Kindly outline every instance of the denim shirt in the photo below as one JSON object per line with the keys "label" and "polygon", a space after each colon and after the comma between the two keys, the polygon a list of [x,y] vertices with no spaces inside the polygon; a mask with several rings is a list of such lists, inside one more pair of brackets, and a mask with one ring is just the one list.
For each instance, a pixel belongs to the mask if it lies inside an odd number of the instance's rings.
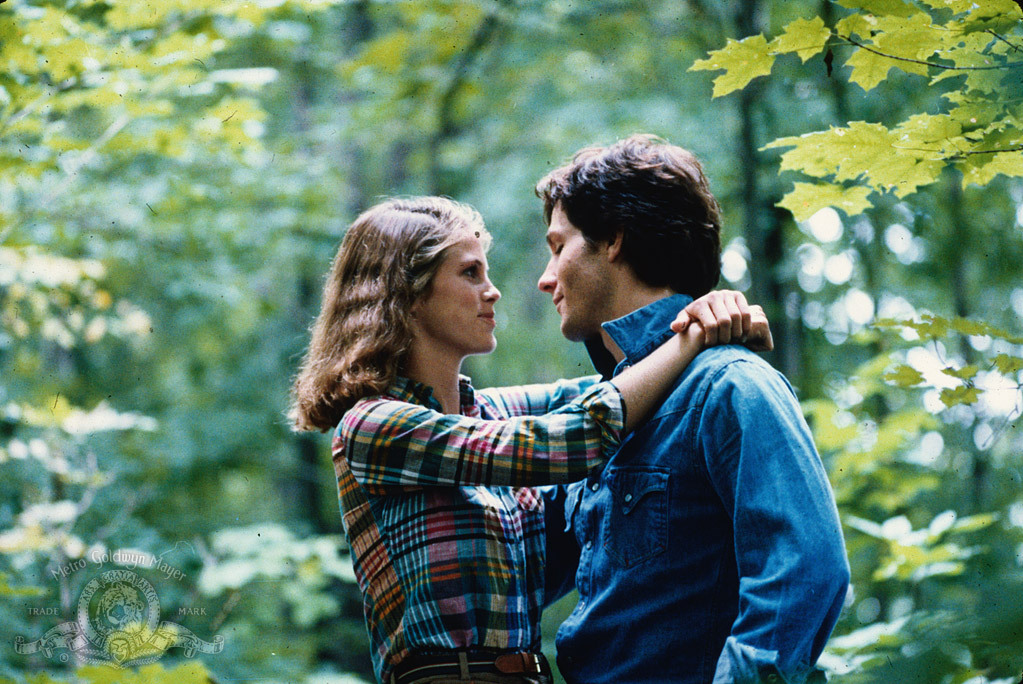
{"label": "denim shirt", "polygon": [[[850,574],[833,494],[793,391],[784,377],[752,352],[740,346],[717,346],[697,355],[653,417],[628,437],[602,470],[593,471],[585,481],[545,492],[547,507],[547,569],[545,601],[551,602],[575,586],[580,602],[556,634],[557,664],[569,684],[676,682],[809,682],[823,676],[813,668],[842,609]],[[669,324],[690,298],[678,295],[657,301],[603,327],[626,355],[613,373],[642,358],[670,336]]]}

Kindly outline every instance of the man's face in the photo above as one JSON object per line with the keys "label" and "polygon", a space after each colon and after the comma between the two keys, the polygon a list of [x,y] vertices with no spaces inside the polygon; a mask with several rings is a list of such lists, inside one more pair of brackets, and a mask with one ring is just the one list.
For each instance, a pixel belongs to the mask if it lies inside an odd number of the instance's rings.
{"label": "man's face", "polygon": [[538,283],[539,290],[551,295],[553,303],[561,318],[561,333],[571,341],[581,341],[599,334],[601,323],[608,321],[609,300],[612,290],[612,278],[607,245],[588,243],[579,229],[570,222],[558,203],[553,210],[546,238],[551,254],[550,259]]}

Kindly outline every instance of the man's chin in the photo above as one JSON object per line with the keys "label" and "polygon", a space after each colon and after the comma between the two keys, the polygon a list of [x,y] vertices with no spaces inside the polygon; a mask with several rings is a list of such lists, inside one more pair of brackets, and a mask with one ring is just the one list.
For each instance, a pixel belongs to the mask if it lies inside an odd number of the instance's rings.
{"label": "man's chin", "polygon": [[582,329],[581,327],[572,325],[569,321],[562,319],[560,329],[563,336],[568,340],[574,342],[582,342],[593,336],[593,333]]}

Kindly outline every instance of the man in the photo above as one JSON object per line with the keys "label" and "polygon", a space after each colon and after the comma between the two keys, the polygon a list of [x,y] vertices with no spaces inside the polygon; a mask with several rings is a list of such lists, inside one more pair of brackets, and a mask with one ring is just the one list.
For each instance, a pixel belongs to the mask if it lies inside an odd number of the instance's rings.
{"label": "man", "polygon": [[[814,667],[841,609],[850,577],[834,499],[794,393],[785,378],[753,353],[739,346],[720,346],[699,354],[650,421],[625,441],[603,470],[591,473],[588,479],[547,495],[548,564],[547,600],[554,600],[575,586],[580,603],[557,633],[558,666],[568,682],[582,684],[658,682],[802,682],[823,677]],[[688,152],[651,136],[634,136],[609,147],[587,149],[540,181],[536,192],[544,200],[551,256],[538,287],[552,296],[565,337],[586,343],[597,368],[607,377],[642,358],[667,337],[669,324],[681,306],[715,287],[720,273],[720,212],[697,160]]]}

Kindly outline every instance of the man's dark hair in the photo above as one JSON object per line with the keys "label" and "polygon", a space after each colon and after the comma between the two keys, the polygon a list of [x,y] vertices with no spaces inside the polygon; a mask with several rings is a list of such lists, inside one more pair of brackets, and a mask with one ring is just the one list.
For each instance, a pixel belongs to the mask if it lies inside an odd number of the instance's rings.
{"label": "man's dark hair", "polygon": [[663,287],[697,298],[715,288],[720,276],[720,210],[698,160],[689,152],[652,135],[633,135],[610,146],[586,148],[577,153],[570,164],[552,171],[537,184],[536,193],[544,202],[544,217],[549,225],[555,206],[559,204],[569,221],[580,230],[589,243],[609,242],[622,232],[622,255],[641,281],[650,286]]}

